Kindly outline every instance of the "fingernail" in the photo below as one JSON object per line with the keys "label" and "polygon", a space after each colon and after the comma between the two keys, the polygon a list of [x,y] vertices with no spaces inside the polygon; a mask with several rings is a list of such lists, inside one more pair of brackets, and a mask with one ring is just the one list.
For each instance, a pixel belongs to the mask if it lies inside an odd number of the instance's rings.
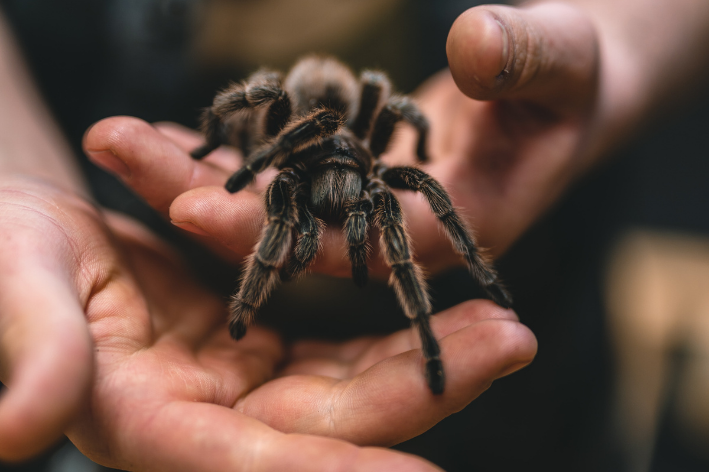
{"label": "fingernail", "polygon": [[171,223],[179,228],[192,233],[204,236],[210,236],[210,234],[194,224],[190,222],[181,222],[171,221]]}
{"label": "fingernail", "polygon": [[507,69],[508,62],[509,46],[509,40],[508,33],[504,25],[497,19],[495,19],[496,23],[497,23],[501,30],[502,36],[502,53],[501,53],[499,66],[500,74],[505,74],[509,72]]}
{"label": "fingernail", "polygon": [[116,154],[109,150],[94,151],[88,150],[86,152],[92,161],[104,169],[117,175],[123,178],[130,177],[130,169],[124,162],[120,160]]}

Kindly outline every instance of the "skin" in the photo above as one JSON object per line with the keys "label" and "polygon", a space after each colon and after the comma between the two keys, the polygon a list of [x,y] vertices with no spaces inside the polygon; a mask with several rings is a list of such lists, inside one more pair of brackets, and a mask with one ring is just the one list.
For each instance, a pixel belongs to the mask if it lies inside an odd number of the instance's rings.
{"label": "skin", "polygon": [[[408,330],[383,338],[363,338],[344,343],[299,343],[286,345],[276,333],[254,327],[238,344],[227,335],[224,300],[195,283],[170,248],[130,219],[103,211],[88,200],[70,154],[28,79],[6,31],[0,22],[0,98],[4,105],[0,115],[8,120],[0,140],[0,294],[0,379],[7,387],[0,396],[0,461],[19,461],[40,452],[66,434],[89,457],[102,464],[129,470],[284,470],[438,470],[423,459],[381,448],[415,436],[464,406],[490,386],[493,380],[529,364],[536,351],[535,337],[517,321],[514,313],[484,301],[463,304],[442,314],[432,325],[443,346],[451,378],[444,396],[433,397],[422,376],[423,362],[414,334]],[[157,208],[167,208],[172,187],[166,181],[164,199],[150,200]],[[153,176],[134,169],[130,175],[137,183]],[[127,166],[114,162],[114,170],[124,172]],[[168,138],[165,149],[175,149],[175,143]]]}
{"label": "skin", "polygon": [[[52,443],[65,431],[91,458],[131,470],[177,469],[260,470],[296,464],[330,471],[335,466],[373,470],[428,470],[432,467],[415,458],[380,449],[357,448],[355,444],[389,445],[418,433],[469,401],[496,377],[529,362],[537,347],[528,331],[489,303],[473,301],[436,316],[433,326],[442,341],[451,386],[441,399],[428,394],[406,332],[381,341],[362,340],[346,345],[294,346],[282,373],[274,368],[285,350],[275,334],[254,328],[240,344],[230,345],[206,326],[225,313],[210,301],[204,307],[182,297],[183,292],[211,296],[191,282],[151,236],[128,221],[105,215],[75,195],[85,193],[62,140],[8,50],[5,34],[0,72],[2,111],[0,157],[5,203],[0,222],[15,227],[0,243],[0,379],[11,387],[0,397],[0,458],[14,460],[32,455]],[[703,0],[579,1],[540,3],[519,9],[489,5],[470,10],[453,25],[447,48],[451,71],[431,80],[419,94],[421,106],[432,122],[431,163],[424,168],[443,183],[493,256],[501,253],[583,173],[659,111],[690,96],[705,75],[709,3]],[[152,126],[135,118],[117,117],[102,121],[86,132],[85,149],[95,162],[117,173],[151,204],[226,257],[239,260],[251,251],[264,219],[259,190],[270,177],[266,172],[255,186],[232,196],[221,188],[227,174],[239,167],[238,157],[223,149],[197,164],[186,153],[198,145],[198,135],[173,125]],[[343,425],[318,416],[326,407],[303,411],[276,391],[322,399],[366,380],[368,389],[350,388],[354,393],[387,389],[387,396],[406,406],[406,412],[379,403],[385,421],[373,426],[361,413]],[[400,193],[419,261],[433,272],[458,262],[420,198]],[[349,273],[340,234],[329,231],[315,270],[337,275]],[[413,163],[411,137],[403,134],[386,157],[392,163]],[[402,397],[388,381],[401,375],[413,382]],[[99,293],[116,304],[85,304]],[[491,358],[474,347],[488,339]],[[466,349],[456,352],[457,336],[466,336]],[[282,407],[274,411],[260,407],[267,399]],[[186,335],[199,322],[203,338]],[[166,298],[163,283],[179,287]],[[480,364],[484,378],[470,377]],[[126,307],[120,318],[110,306]],[[459,321],[445,329],[447,316]],[[186,315],[194,309],[207,319]],[[373,272],[383,277],[385,269],[379,265]],[[458,358],[476,365],[457,366]],[[50,191],[37,177],[54,184]],[[248,345],[256,350],[244,357]]]}
{"label": "skin", "polygon": [[[702,0],[682,0],[682,9],[669,18],[665,1],[646,0],[642,9],[635,0],[623,3],[622,9],[604,2],[536,2],[521,8],[501,6],[482,6],[468,10],[453,24],[446,47],[451,72],[443,72],[425,83],[417,95],[420,106],[431,122],[429,153],[432,162],[421,167],[444,184],[465,220],[476,231],[479,243],[493,258],[503,253],[575,181],[647,122],[652,113],[678,103],[706,69],[706,57],[684,52],[707,47],[709,8]],[[231,195],[222,188],[224,180],[239,166],[241,156],[225,148],[216,151],[202,162],[191,162],[185,151],[196,148],[202,141],[193,132],[173,125],[160,125],[157,130],[135,118],[115,117],[97,123],[86,135],[85,149],[94,162],[109,169],[121,162],[123,180],[180,227],[195,234],[230,258],[238,261],[250,253],[262,227],[263,207],[260,196],[272,173],[265,173],[256,185]],[[417,260],[429,271],[435,273],[462,262],[448,243],[424,200],[410,192],[398,192],[413,240]],[[340,276],[349,276],[349,261],[341,256],[347,250],[340,230],[330,228],[323,237],[323,249],[312,270]],[[404,129],[384,159],[389,164],[412,165],[415,135],[411,129]],[[375,277],[385,278],[388,272],[374,244],[371,269]],[[633,34],[633,30],[655,26],[664,33],[647,42]],[[664,71],[672,65],[681,73],[670,76]],[[153,184],[156,180],[165,184],[158,189]]]}
{"label": "skin", "polygon": [[[51,262],[67,252],[50,241],[42,239],[42,244],[32,244],[21,236],[24,231],[17,234],[5,232],[0,245],[0,269],[3,273],[0,292],[0,380],[14,388],[0,393],[0,460],[16,460],[36,454],[56,441],[88,394],[92,368],[90,341],[85,321],[71,317],[76,305],[75,299],[49,289],[67,287],[66,276],[57,278],[51,274],[57,267]],[[68,147],[36,92],[8,32],[4,17],[0,14],[0,100],[3,104],[0,119],[0,178],[5,179],[15,176],[48,182],[66,189],[83,192],[83,182]],[[0,211],[0,224],[4,228],[17,224]]]}
{"label": "skin", "polygon": [[[108,214],[49,184],[10,178],[0,184],[0,208],[14,256],[0,259],[0,283],[9,290],[0,299],[3,316],[0,331],[6,363],[0,375],[11,386],[1,404],[0,419],[20,433],[42,428],[42,415],[71,398],[81,386],[81,405],[70,420],[67,435],[89,457],[102,464],[128,470],[275,470],[287,464],[299,470],[436,470],[422,459],[387,450],[357,445],[388,446],[420,434],[482,393],[493,380],[528,364],[536,352],[535,338],[512,313],[483,300],[466,303],[440,314],[432,325],[442,344],[450,376],[445,395],[433,397],[421,374],[423,360],[414,335],[407,330],[382,338],[361,338],[343,344],[304,342],[286,346],[276,333],[255,326],[240,343],[232,341],[225,326],[226,310],[222,299],[195,283],[172,250],[145,229],[126,217]],[[21,435],[3,437],[2,452],[11,456],[29,438]],[[30,295],[41,318],[32,319],[8,307],[24,305]],[[27,351],[22,331],[37,337],[35,348]],[[67,339],[60,346],[43,340],[57,341],[52,331]],[[74,373],[73,383],[60,377]],[[48,376],[45,367],[59,369]]]}

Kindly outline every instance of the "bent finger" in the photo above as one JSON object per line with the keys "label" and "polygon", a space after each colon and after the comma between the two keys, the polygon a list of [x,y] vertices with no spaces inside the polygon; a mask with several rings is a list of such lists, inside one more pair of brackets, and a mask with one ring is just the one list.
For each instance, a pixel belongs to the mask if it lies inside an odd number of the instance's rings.
{"label": "bent finger", "polygon": [[85,401],[92,373],[92,346],[82,308],[75,293],[68,283],[38,264],[31,264],[24,260],[22,267],[10,277],[4,275],[0,281],[2,288],[0,299],[0,346],[3,362],[2,379],[8,386],[0,401],[0,459],[12,461],[26,459],[48,447],[62,436],[64,430]]}
{"label": "bent finger", "polygon": [[204,237],[206,242],[225,248],[233,254],[233,259],[238,260],[249,254],[253,249],[262,230],[265,214],[262,196],[247,189],[232,195],[222,187],[208,186],[193,189],[182,194],[175,199],[169,209],[169,216],[173,224],[183,229]]}
{"label": "bent finger", "polygon": [[482,100],[511,98],[528,100],[559,110],[576,110],[591,103],[596,89],[598,69],[598,43],[592,23],[581,11],[571,6],[560,4],[542,4],[524,8],[486,5],[469,9],[456,20],[450,31],[446,48],[452,75],[458,87],[471,98]]}
{"label": "bent finger", "polygon": [[171,122],[157,122],[152,124],[156,129],[177,145],[184,151],[188,153],[205,143],[204,139],[198,131],[185,127],[177,123]]}
{"label": "bent finger", "polygon": [[117,175],[129,186],[145,199],[153,208],[166,213],[170,204],[178,195],[193,188],[208,185],[223,185],[229,175],[229,171],[209,162],[193,160],[185,149],[170,139],[162,132],[144,121],[130,117],[112,117],[100,121],[92,126],[85,134],[83,144],[85,152],[93,162]]}
{"label": "bent finger", "polygon": [[[157,130],[180,147],[184,152],[189,153],[204,144],[204,137],[197,131],[173,122],[159,122],[152,124]],[[242,165],[243,157],[236,149],[226,146],[222,146],[212,151],[202,162],[206,162],[228,172],[235,172]]]}
{"label": "bent finger", "polygon": [[280,433],[256,420],[229,409],[210,404],[187,402],[174,402],[151,410],[145,415],[150,417],[149,421],[132,421],[132,426],[114,439],[119,448],[114,450],[115,457],[92,456],[90,449],[79,443],[80,448],[89,453],[89,457],[112,466],[125,467],[130,466],[131,470],[191,470],[264,472],[278,470],[320,471],[333,470],[354,472],[374,470],[428,472],[440,469],[417,457],[385,449],[361,448],[340,440],[305,435]]}
{"label": "bent finger", "polygon": [[[450,414],[460,410],[489,387],[493,380],[517,370],[530,362],[536,353],[536,340],[531,332],[518,322],[507,319],[487,319],[459,329],[440,340],[443,361],[447,379],[444,393],[439,396],[432,395],[424,378],[424,361],[419,349],[410,350],[377,363],[350,380],[304,375],[292,375],[275,380],[253,391],[236,405],[239,410],[285,432],[297,432],[335,437],[359,444],[392,445],[420,434]],[[276,396],[293,399],[304,398],[308,401],[294,401],[275,407]]]}
{"label": "bent finger", "polygon": [[[265,218],[265,207],[261,190],[258,185],[253,188],[248,188],[232,195],[222,187],[202,187],[186,192],[175,199],[170,208],[169,213],[172,223],[181,228],[206,238],[208,243],[215,243],[229,250],[233,255],[232,259],[238,260],[251,253],[263,230]],[[311,270],[326,273],[330,275],[348,277],[351,272],[351,267],[346,255],[345,242],[341,230],[337,225],[326,229],[321,237],[321,246]],[[263,179],[269,179],[270,175],[264,175]]]}

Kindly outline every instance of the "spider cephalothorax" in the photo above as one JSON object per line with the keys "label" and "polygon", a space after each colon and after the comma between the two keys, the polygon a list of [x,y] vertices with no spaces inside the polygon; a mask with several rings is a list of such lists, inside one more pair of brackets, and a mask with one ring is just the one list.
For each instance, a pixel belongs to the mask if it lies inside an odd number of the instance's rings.
{"label": "spider cephalothorax", "polygon": [[311,264],[317,253],[325,219],[340,221],[349,249],[348,253],[355,283],[362,285],[367,281],[368,231],[371,224],[379,230],[382,252],[391,272],[390,282],[405,313],[417,328],[421,338],[428,386],[435,393],[443,392],[445,379],[439,347],[429,325],[431,307],[425,282],[420,269],[411,256],[410,245],[399,203],[391,188],[421,191],[456,249],[466,261],[471,273],[496,303],[508,308],[512,300],[499,283],[495,272],[481,257],[470,232],[456,213],[446,192],[436,180],[415,167],[389,167],[379,160],[390,140],[396,123],[403,120],[418,131],[417,158],[425,163],[428,122],[411,100],[404,96],[390,95],[390,85],[386,75],[365,70],[358,81],[348,68],[332,58],[308,57],[298,62],[284,79],[278,72],[258,71],[241,84],[233,84],[216,95],[212,106],[204,112],[202,128],[207,143],[192,153],[193,158],[200,159],[222,144],[233,144],[242,149],[246,164],[230,177],[225,187],[231,192],[237,192],[253,181],[256,174],[273,165],[280,170],[266,191],[267,221],[258,245],[248,260],[238,293],[234,295],[231,306],[230,331],[235,340],[241,337],[281,275],[288,278],[299,275]]}

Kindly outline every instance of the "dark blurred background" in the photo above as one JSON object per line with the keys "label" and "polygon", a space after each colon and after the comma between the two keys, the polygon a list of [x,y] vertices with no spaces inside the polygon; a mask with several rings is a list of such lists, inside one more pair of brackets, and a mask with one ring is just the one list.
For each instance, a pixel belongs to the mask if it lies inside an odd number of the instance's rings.
{"label": "dark blurred background", "polygon": [[[709,101],[704,97],[687,110],[662,120],[579,183],[496,263],[514,296],[515,309],[539,340],[539,354],[530,367],[498,381],[471,405],[420,436],[396,447],[422,456],[449,471],[709,471],[709,442],[701,424],[687,423],[683,393],[696,359],[708,359],[707,351],[689,349],[681,336],[660,346],[648,347],[658,359],[659,391],[645,413],[625,414],[638,398],[621,389],[626,378],[643,393],[643,376],[634,377],[622,346],[648,345],[616,327],[634,301],[625,285],[633,280],[633,270],[621,271],[610,290],[607,276],[622,249],[636,242],[631,235],[680,235],[702,245],[709,236]],[[0,0],[47,102],[74,147],[100,204],[137,216],[182,250],[203,281],[228,294],[239,273],[190,243],[113,178],[89,163],[80,149],[81,135],[90,124],[109,115],[129,114],[151,121],[171,120],[195,128],[200,109],[210,104],[215,90],[265,64],[286,70],[302,53],[331,52],[357,70],[365,67],[386,69],[399,90],[407,93],[446,65],[445,44],[447,33],[456,16],[476,2],[411,0],[328,1],[242,0]],[[344,338],[363,332],[388,332],[408,325],[388,287],[374,283],[362,291],[346,280],[312,277],[279,287],[261,318],[295,337],[302,333]],[[0,465],[0,471],[102,471],[67,443],[26,465]],[[436,312],[479,295],[465,270],[440,275],[431,282]],[[709,303],[702,305],[709,320]],[[619,267],[633,267],[634,259]]]}

